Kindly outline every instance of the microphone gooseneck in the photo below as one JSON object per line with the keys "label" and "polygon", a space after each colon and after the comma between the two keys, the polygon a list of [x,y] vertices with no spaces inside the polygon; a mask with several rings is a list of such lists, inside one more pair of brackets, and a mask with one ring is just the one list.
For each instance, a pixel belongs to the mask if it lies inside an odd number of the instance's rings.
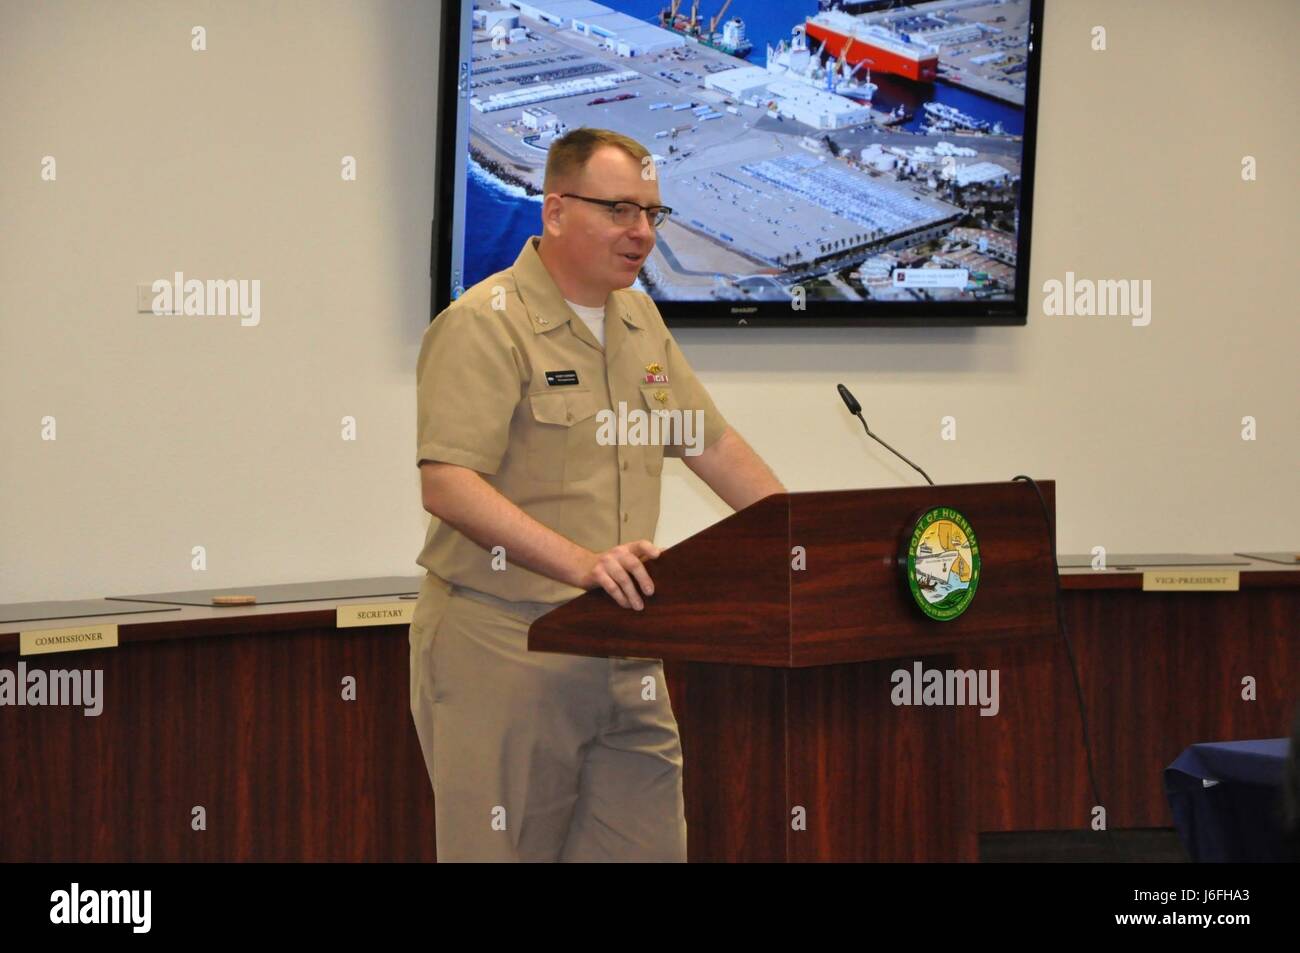
{"label": "microphone gooseneck", "polygon": [[923,476],[929,485],[934,486],[934,482],[925,471],[872,432],[861,412],[861,406],[845,385],[837,383],[837,389],[848,410],[860,420],[868,436],[880,444]]}

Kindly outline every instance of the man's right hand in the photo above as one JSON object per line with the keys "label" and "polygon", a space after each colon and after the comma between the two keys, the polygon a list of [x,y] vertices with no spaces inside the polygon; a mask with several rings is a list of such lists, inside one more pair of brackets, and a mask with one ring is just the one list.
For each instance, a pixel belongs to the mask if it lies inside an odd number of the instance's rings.
{"label": "man's right hand", "polygon": [[652,595],[654,591],[653,583],[643,564],[645,560],[656,559],[662,551],[648,540],[643,539],[623,544],[600,553],[594,553],[580,581],[580,588],[591,590],[598,586],[603,588],[621,607],[641,610],[645,607],[640,594]]}

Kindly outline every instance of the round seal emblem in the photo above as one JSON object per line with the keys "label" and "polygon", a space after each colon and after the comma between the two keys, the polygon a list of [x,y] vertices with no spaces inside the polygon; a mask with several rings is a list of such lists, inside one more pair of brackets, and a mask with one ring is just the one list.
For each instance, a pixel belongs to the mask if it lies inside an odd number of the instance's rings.
{"label": "round seal emblem", "polygon": [[928,509],[920,515],[905,543],[906,557],[905,573],[909,589],[916,603],[927,616],[938,621],[949,621],[958,617],[967,609],[973,599],[979,581],[981,563],[978,543],[971,525],[961,513],[953,509],[941,506]]}

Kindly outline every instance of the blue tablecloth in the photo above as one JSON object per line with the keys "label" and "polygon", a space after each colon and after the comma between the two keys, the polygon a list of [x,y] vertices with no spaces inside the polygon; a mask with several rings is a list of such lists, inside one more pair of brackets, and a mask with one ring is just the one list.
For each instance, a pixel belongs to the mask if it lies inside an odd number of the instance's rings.
{"label": "blue tablecloth", "polygon": [[1285,861],[1291,858],[1283,841],[1282,786],[1289,739],[1278,739],[1192,744],[1165,771],[1165,789],[1178,832],[1192,859],[1199,862]]}

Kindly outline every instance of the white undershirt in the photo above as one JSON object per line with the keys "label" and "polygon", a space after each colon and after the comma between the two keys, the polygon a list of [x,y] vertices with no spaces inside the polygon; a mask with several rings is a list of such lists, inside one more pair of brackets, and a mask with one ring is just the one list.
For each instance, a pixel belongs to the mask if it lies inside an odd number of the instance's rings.
{"label": "white undershirt", "polygon": [[580,305],[568,300],[564,299],[567,303],[589,328],[603,348],[605,341],[604,333],[605,329],[605,311],[604,306],[596,307],[591,307]]}

